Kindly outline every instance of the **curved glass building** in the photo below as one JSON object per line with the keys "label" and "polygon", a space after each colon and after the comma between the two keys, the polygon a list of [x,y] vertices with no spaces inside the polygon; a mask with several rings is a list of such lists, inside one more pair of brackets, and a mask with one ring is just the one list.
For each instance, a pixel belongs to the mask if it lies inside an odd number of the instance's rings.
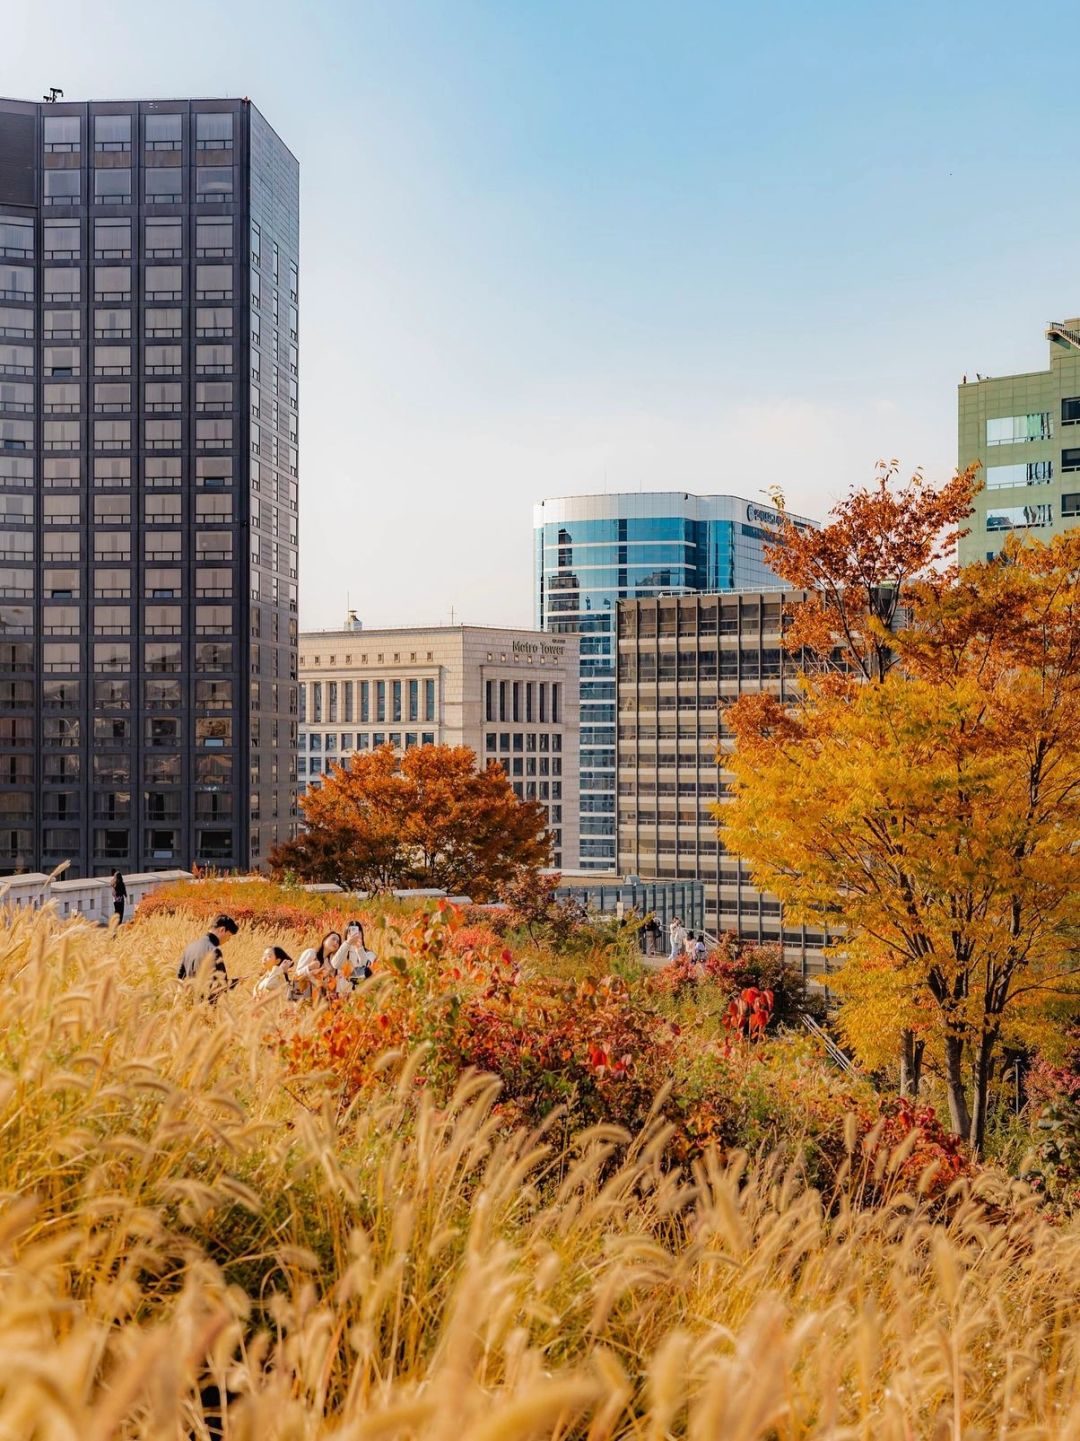
{"label": "curved glass building", "polygon": [[[616,627],[618,601],[670,594],[748,590],[776,590],[780,583],[764,561],[765,527],[779,519],[773,510],[731,495],[698,496],[682,492],[643,492],[566,497],[544,500],[534,507],[535,581],[535,619],[541,630],[580,635],[580,869],[612,872],[616,866]],[[797,523],[810,526],[816,523],[793,515]]]}

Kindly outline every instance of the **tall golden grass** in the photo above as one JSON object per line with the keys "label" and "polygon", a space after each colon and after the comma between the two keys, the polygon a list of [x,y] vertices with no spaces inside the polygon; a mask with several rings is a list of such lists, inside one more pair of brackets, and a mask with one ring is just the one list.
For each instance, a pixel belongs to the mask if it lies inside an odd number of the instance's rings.
{"label": "tall golden grass", "polygon": [[[192,929],[174,916],[106,932],[25,914],[0,919],[0,1438],[4,1441],[161,1441],[223,1434],[236,1440],[516,1441],[520,1438],[753,1441],[825,1438],[1073,1441],[1080,1436],[1080,1230],[1050,1227],[1021,1188],[986,1179],[991,1195],[958,1190],[944,1218],[899,1189],[883,1207],[859,1208],[860,1154],[834,1197],[822,1198],[773,1161],[704,1162],[688,1175],[665,1168],[662,1128],[634,1138],[601,1126],[554,1154],[541,1132],[505,1134],[490,1079],[467,1074],[441,1110],[415,1083],[418,1057],[386,1056],[386,1091],[341,1113],[330,1085],[295,1090],[274,1044],[283,1008],[254,1002],[246,984],[210,1008],[175,983],[175,960]],[[241,935],[229,947],[230,970],[251,976],[266,936]]]}

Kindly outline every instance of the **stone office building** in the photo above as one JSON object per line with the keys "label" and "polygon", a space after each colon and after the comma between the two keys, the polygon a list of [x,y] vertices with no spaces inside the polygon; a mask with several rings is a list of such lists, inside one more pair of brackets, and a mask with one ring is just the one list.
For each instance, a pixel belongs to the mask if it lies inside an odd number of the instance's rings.
{"label": "stone office building", "polygon": [[540,801],[547,809],[553,844],[552,864],[560,868],[576,857],[578,838],[578,757],[577,638],[490,627],[450,627],[304,632],[300,638],[300,695],[299,784],[315,784],[336,762],[388,743],[399,749],[428,744],[470,747],[481,765],[496,761],[503,766],[518,797]]}
{"label": "stone office building", "polygon": [[769,691],[782,699],[795,696],[795,663],[781,646],[783,607],[802,593],[775,590],[620,601],[618,609],[617,738],[618,860],[620,873],[661,880],[696,879],[704,883],[706,926],[712,933],[731,932],[751,941],[782,942],[787,958],[811,970],[820,966],[821,936],[784,922],[779,901],[752,886],[745,863],[724,851],[711,808],[727,794],[727,775],[717,758],[718,746],[731,744],[722,727],[721,707],[748,691]]}
{"label": "stone office building", "polygon": [[203,864],[246,870],[295,828],[298,450],[298,165],[293,156],[249,100],[0,103],[0,871],[50,869],[67,859],[75,876]]}

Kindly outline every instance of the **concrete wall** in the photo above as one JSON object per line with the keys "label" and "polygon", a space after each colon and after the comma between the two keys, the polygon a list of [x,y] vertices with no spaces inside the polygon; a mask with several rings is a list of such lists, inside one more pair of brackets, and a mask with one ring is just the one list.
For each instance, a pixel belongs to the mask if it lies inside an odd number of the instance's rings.
{"label": "concrete wall", "polygon": [[[28,873],[7,878],[0,882],[0,906],[9,905],[18,908],[32,907],[37,908],[52,903],[60,919],[78,915],[94,923],[108,922],[113,914],[111,878],[53,879],[43,873]],[[143,897],[162,885],[181,880],[193,880],[191,873],[183,870],[130,874],[124,877],[128,893],[127,918],[131,917]]]}

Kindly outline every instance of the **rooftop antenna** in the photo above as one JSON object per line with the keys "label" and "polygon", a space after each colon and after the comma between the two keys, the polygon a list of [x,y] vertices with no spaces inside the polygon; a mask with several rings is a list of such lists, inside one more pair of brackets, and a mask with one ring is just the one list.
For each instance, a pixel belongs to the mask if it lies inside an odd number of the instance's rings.
{"label": "rooftop antenna", "polygon": [[453,604],[450,609],[450,621],[452,627],[455,622],[455,609]]}
{"label": "rooftop antenna", "polygon": [[55,103],[58,99],[63,98],[64,93],[63,89],[54,86],[50,86],[49,93],[43,96],[43,101],[47,103]]}

